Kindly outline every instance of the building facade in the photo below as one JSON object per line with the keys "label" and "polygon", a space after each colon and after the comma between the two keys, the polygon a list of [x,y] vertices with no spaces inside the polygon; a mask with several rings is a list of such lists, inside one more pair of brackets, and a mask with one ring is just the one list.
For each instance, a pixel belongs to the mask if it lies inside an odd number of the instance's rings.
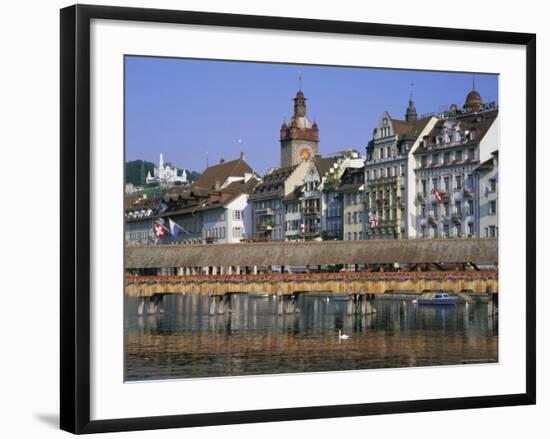
{"label": "building facade", "polygon": [[439,120],[414,153],[416,164],[415,169],[417,193],[416,197],[417,229],[417,236],[425,238],[444,237],[466,237],[483,236],[481,224],[487,222],[486,200],[480,192],[480,174],[485,177],[483,169],[476,173],[476,168],[491,157],[491,152],[498,149],[498,111],[494,105],[484,106],[478,92],[473,89],[468,95],[462,111],[458,111],[456,106],[451,107],[450,111],[440,116]]}
{"label": "building facade", "polygon": [[262,179],[262,182],[256,186],[254,192],[250,197],[253,219],[252,223],[253,231],[253,238],[260,240],[274,240],[278,241],[285,240],[285,209],[283,201],[294,193],[302,185],[307,165],[305,161],[297,165],[284,168],[270,169]]}
{"label": "building facade", "polygon": [[475,170],[478,177],[478,191],[479,195],[478,199],[479,225],[479,237],[497,237],[499,230],[498,216],[499,214],[498,189],[498,151],[493,151],[491,158],[480,164]]}
{"label": "building facade", "polygon": [[364,167],[359,168],[347,168],[340,178],[341,182],[337,191],[340,195],[342,203],[342,235],[341,239],[346,240],[360,240],[364,239],[365,206],[363,202],[364,198]]}
{"label": "building facade", "polygon": [[[418,119],[414,103],[411,96],[404,120],[393,119],[387,111],[383,113],[378,125],[374,130],[372,139],[367,146],[367,156],[365,164],[364,189],[365,221],[363,221],[365,239],[396,239],[414,237],[414,221],[416,212],[411,208],[411,192],[414,193],[414,178],[412,160],[412,153],[423,137],[435,123],[436,119],[432,117]],[[370,216],[376,219],[376,223],[372,223],[368,220]]]}

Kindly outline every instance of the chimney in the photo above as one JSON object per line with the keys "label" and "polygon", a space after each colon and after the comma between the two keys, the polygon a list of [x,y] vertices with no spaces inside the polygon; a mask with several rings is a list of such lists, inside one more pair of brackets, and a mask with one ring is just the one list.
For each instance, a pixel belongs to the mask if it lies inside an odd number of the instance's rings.
{"label": "chimney", "polygon": [[216,178],[215,183],[215,188],[214,186],[215,191],[220,191],[221,187],[221,184],[218,178],[217,180]]}
{"label": "chimney", "polygon": [[245,158],[244,151],[240,151],[240,160],[243,160],[244,162]]}

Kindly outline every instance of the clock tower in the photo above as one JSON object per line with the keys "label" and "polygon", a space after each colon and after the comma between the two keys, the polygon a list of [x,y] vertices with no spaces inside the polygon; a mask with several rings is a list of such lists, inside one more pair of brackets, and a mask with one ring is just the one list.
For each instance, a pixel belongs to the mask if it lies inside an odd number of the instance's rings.
{"label": "clock tower", "polygon": [[294,114],[289,123],[283,123],[280,131],[281,153],[281,167],[287,167],[296,165],[305,160],[309,160],[318,154],[319,131],[316,123],[311,124],[306,115],[306,99],[303,92],[299,90],[294,99]]}

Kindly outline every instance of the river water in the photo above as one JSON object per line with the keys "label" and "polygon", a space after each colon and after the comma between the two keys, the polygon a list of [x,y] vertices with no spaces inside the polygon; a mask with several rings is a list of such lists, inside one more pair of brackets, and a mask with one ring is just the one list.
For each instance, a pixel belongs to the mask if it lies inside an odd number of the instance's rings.
{"label": "river water", "polygon": [[[409,301],[391,300],[375,300],[376,314],[364,316],[348,316],[346,302],[315,295],[301,295],[297,303],[301,313],[278,316],[275,299],[242,295],[234,295],[231,302],[232,312],[221,315],[209,316],[208,297],[193,294],[164,296],[165,314],[137,317],[137,298],[126,297],[125,336],[125,375],[127,381],[173,378],[187,378],[346,370],[360,369],[486,363],[498,362],[498,322],[496,317],[488,317],[486,304],[460,304],[453,306],[422,306]],[[339,340],[338,330],[350,337],[345,340]]]}

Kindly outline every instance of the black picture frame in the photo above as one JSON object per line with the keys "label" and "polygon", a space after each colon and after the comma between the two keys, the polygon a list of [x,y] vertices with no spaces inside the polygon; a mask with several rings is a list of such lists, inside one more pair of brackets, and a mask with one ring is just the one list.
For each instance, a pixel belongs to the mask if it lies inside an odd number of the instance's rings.
{"label": "black picture frame", "polygon": [[[536,208],[535,164],[536,160],[536,40],[535,34],[321,20],[118,7],[75,5],[61,10],[60,32],[61,138],[60,152],[61,178],[61,276],[60,423],[61,429],[77,434],[136,430],[311,419],[330,417],[341,417],[535,404],[536,398]],[[90,420],[90,145],[90,23],[91,19],[121,20],[299,31],[456,41],[512,44],[526,46],[526,143],[527,147],[526,238],[526,358],[526,393],[503,395],[308,407],[214,413],[188,414],[121,419]]]}

